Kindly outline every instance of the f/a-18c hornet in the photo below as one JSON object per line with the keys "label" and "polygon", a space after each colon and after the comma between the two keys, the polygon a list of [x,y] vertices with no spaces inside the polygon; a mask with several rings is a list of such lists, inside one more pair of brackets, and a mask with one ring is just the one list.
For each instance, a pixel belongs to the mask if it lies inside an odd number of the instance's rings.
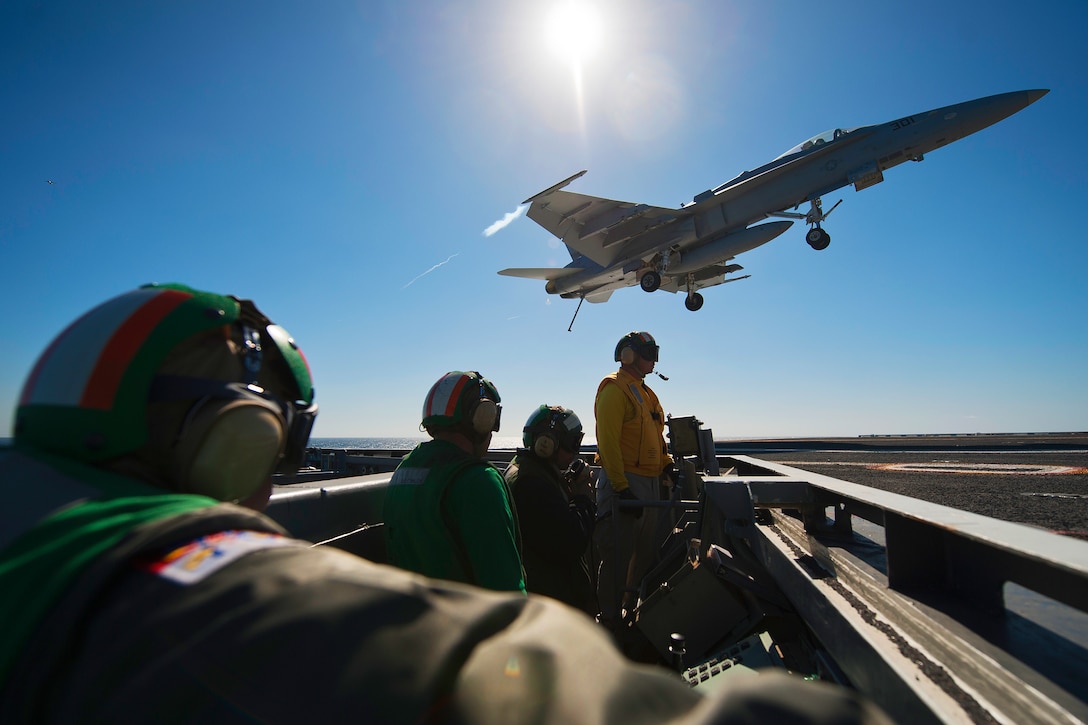
{"label": "f/a-18c hornet", "polygon": [[[695,312],[704,304],[700,289],[749,277],[728,276],[743,268],[731,261],[738,255],[777,238],[794,222],[776,221],[750,226],[769,217],[803,220],[810,227],[805,239],[813,249],[824,250],[831,238],[821,225],[842,200],[824,212],[821,196],[851,184],[859,191],[883,181],[883,171],[907,161],[922,161],[924,154],[977,132],[1017,112],[1044,96],[1049,90],[1026,90],[991,96],[904,117],[883,124],[830,130],[808,139],[768,163],[698,195],[677,209],[630,203],[563,191],[568,184],[585,174],[584,170],[526,200],[529,217],[565,243],[572,257],[571,263],[561,268],[510,268],[499,271],[501,275],[547,280],[546,292],[598,303],[607,301],[615,289],[639,284],[644,291],[686,291],[685,307]],[[807,201],[808,212],[796,211]]]}

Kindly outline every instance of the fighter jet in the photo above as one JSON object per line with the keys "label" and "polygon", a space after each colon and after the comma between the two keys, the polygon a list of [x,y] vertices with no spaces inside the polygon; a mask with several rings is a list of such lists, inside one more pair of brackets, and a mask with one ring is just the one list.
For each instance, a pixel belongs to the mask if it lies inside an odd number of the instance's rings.
{"label": "fighter jet", "polygon": [[[883,172],[906,161],[922,161],[925,154],[988,127],[1017,112],[1044,96],[1049,90],[1027,90],[996,95],[907,116],[882,124],[829,130],[805,140],[768,163],[703,192],[676,209],[617,201],[562,190],[587,172],[583,170],[522,202],[530,205],[527,215],[565,244],[573,260],[563,268],[510,268],[499,271],[501,275],[546,280],[546,292],[597,304],[608,300],[614,290],[637,284],[645,291],[686,291],[685,306],[694,312],[704,305],[700,289],[749,277],[732,275],[743,268],[731,261],[738,255],[775,239],[793,224],[793,220],[756,223],[772,217],[804,221],[809,227],[805,239],[814,250],[827,249],[831,237],[821,226],[842,200],[824,212],[822,195],[852,184],[858,192],[883,181]],[[797,211],[807,202],[808,211]]]}

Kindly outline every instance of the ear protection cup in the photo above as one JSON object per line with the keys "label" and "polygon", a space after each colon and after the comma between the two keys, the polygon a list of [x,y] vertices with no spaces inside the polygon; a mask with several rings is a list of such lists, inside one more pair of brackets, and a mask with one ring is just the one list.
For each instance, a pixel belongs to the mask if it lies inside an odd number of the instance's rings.
{"label": "ear protection cup", "polygon": [[271,404],[264,404],[261,400],[212,401],[199,402],[183,424],[172,454],[172,470],[179,471],[176,482],[182,492],[205,495],[223,501],[237,501],[247,498],[265,484],[283,454],[286,441],[285,427],[279,411]]}
{"label": "ear protection cup", "polygon": [[621,348],[620,355],[620,362],[625,365],[629,365],[634,363],[636,356],[636,352],[629,346]]}
{"label": "ear protection cup", "polygon": [[555,453],[558,442],[554,433],[549,430],[538,435],[534,442],[533,450],[536,455],[542,458],[549,458]]}
{"label": "ear protection cup", "polygon": [[486,398],[481,398],[471,412],[468,418],[473,429],[477,434],[482,435],[492,432],[498,416],[498,405],[493,401]]}

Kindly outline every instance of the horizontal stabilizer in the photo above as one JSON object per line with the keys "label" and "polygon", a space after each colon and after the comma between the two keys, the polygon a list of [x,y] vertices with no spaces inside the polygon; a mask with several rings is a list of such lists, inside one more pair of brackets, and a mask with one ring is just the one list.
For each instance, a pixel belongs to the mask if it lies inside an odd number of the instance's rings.
{"label": "horizontal stabilizer", "polygon": [[543,280],[552,280],[559,279],[584,270],[578,268],[562,267],[558,268],[554,267],[539,267],[537,268],[509,268],[498,271],[498,274],[507,276]]}

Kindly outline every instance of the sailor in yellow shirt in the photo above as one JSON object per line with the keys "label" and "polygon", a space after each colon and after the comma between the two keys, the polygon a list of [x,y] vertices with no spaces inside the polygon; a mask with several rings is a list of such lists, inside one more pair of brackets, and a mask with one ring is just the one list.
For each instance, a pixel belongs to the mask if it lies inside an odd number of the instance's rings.
{"label": "sailor in yellow shirt", "polygon": [[660,483],[672,484],[674,468],[664,440],[664,412],[656,395],[643,381],[658,361],[659,347],[648,332],[631,332],[623,337],[616,346],[614,360],[621,363],[619,370],[606,376],[600,383],[595,402],[596,432],[598,451],[596,460],[605,474],[598,477],[597,494],[598,521],[594,533],[594,548],[597,571],[597,590],[601,623],[617,633],[624,611],[632,609],[639,583],[652,566],[657,544],[658,508],[617,505],[621,501],[654,501],[660,499]]}

